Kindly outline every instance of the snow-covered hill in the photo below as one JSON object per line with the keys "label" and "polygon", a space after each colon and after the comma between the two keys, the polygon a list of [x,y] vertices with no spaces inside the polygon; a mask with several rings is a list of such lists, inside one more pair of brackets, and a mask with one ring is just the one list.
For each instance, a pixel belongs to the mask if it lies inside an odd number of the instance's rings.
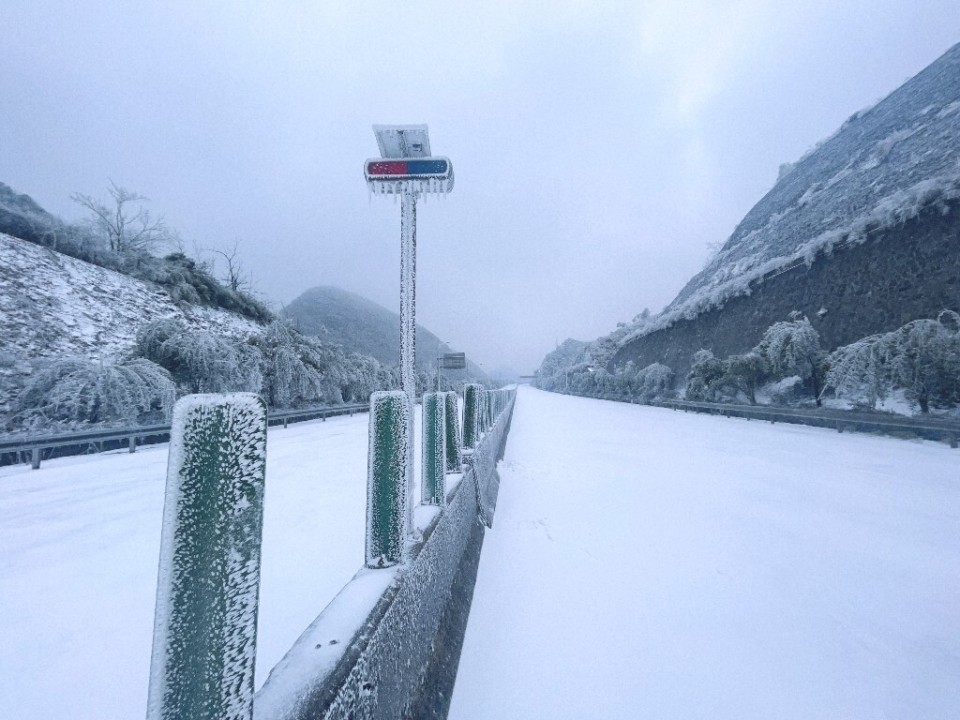
{"label": "snow-covered hill", "polygon": [[728,288],[733,291],[744,282],[838,242],[864,240],[867,232],[902,221],[932,202],[960,197],[960,43],[876,105],[854,114],[838,131],[792,165],[783,166],[777,183],[747,214],[715,258],[684,287],[668,309],[678,309]]}
{"label": "snow-covered hill", "polygon": [[793,164],[782,165],[777,183],[747,214],[718,253],[701,272],[694,276],[658,317],[635,328],[621,340],[622,344],[718,306],[732,296],[750,293],[751,283],[772,276],[796,263],[811,262],[816,254],[842,245],[862,243],[887,228],[904,223],[932,205],[945,206],[960,197],[960,43],[873,107],[854,113],[833,136],[826,139]]}
{"label": "snow-covered hill", "polygon": [[211,330],[230,337],[243,338],[261,327],[253,321],[223,310],[186,304],[176,304],[161,287],[67,256],[41,246],[0,233],[0,415],[8,410],[19,381],[44,359],[67,355],[106,360],[118,359],[131,351],[140,327],[158,318],[178,318],[192,328]]}

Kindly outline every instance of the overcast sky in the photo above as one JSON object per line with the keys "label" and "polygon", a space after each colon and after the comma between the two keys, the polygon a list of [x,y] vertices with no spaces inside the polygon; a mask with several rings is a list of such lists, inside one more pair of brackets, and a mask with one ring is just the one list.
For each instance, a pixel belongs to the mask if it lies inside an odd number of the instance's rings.
{"label": "overcast sky", "polygon": [[667,304],[775,180],[779,163],[794,160],[853,113],[884,96],[960,40],[958,0],[738,0],[622,0],[432,2],[371,0],[244,2],[5,0],[0,5],[0,179],[66,219],[81,217],[70,193],[104,195],[109,180],[141,192],[193,248],[229,248],[235,241],[261,295],[277,308],[314,285],[339,285],[396,310],[399,305],[399,207],[390,198],[367,198],[362,161],[378,155],[372,123],[428,123],[433,152],[452,158],[457,184],[449,198],[421,201],[418,220],[418,321],[491,371],[503,365],[530,373],[559,340],[596,338],[648,307],[655,312]]}

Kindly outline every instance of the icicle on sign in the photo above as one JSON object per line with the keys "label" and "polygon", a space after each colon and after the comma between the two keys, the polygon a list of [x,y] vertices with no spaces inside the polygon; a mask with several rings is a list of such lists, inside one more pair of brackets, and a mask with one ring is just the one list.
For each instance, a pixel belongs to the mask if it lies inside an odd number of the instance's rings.
{"label": "icicle on sign", "polygon": [[148,720],[170,720],[174,718],[248,720],[252,717],[256,631],[265,472],[267,415],[264,400],[250,393],[226,395],[191,395],[180,400],[174,407],[162,532],[153,648],[147,714]]}

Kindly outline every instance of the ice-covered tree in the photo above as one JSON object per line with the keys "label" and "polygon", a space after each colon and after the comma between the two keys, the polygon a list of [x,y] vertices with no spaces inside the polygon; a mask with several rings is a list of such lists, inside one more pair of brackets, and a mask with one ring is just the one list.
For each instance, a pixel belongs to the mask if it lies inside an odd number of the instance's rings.
{"label": "ice-covered tree", "polygon": [[636,367],[634,362],[631,360],[622,365],[616,367],[613,375],[615,393],[620,397],[631,398],[635,395]]}
{"label": "ice-covered tree", "polygon": [[768,328],[756,350],[766,362],[772,375],[777,378],[784,378],[796,375],[810,385],[818,407],[821,403],[820,395],[826,370],[826,354],[821,347],[819,334],[812,326],[806,316],[795,320],[778,322]]}
{"label": "ice-covered tree", "polygon": [[635,391],[638,398],[645,403],[655,399],[669,397],[672,393],[675,377],[673,370],[669,366],[659,363],[653,363],[637,371],[635,382]]}
{"label": "ice-covered tree", "polygon": [[164,369],[151,361],[141,358],[119,363],[105,363],[79,358],[61,358],[48,363],[32,376],[31,380],[18,399],[15,421],[25,426],[41,426],[51,423],[73,425],[85,423],[124,423],[168,420],[175,398],[175,386],[170,374]]}
{"label": "ice-covered tree", "polygon": [[262,352],[253,345],[202,330],[192,330],[178,320],[165,319],[152,322],[141,329],[137,338],[137,348],[141,355],[167,369],[179,386],[192,393],[254,392],[260,393],[263,385]]}
{"label": "ice-covered tree", "polygon": [[172,235],[162,218],[153,218],[144,204],[148,199],[137,193],[117,185],[111,181],[108,191],[111,201],[105,202],[84,194],[73,194],[72,199],[90,212],[89,225],[91,232],[102,240],[107,248],[116,253],[122,253],[136,251],[148,251],[171,240]]}
{"label": "ice-covered tree", "polygon": [[837,397],[845,398],[874,407],[887,396],[892,386],[889,369],[885,362],[885,355],[882,342],[884,335],[878,334],[863,338],[833,351],[828,358],[829,369],[826,375],[824,389],[831,388]]}
{"label": "ice-covered tree", "polygon": [[960,315],[953,311],[943,310],[936,319],[922,319],[913,321],[881,337],[879,350],[887,367],[892,384],[904,390],[907,397],[917,403],[922,413],[928,413],[931,404],[952,404],[960,401]]}
{"label": "ice-covered tree", "polygon": [[751,405],[756,405],[756,390],[762,384],[768,373],[767,363],[762,355],[756,349],[743,354],[730,356],[724,361],[725,369],[725,379],[729,385],[743,394]]}
{"label": "ice-covered tree", "polygon": [[687,380],[686,398],[690,400],[705,401],[716,401],[719,389],[719,385],[726,372],[723,361],[715,357],[712,351],[705,349],[695,352]]}
{"label": "ice-covered tree", "polygon": [[274,320],[254,341],[261,351],[264,359],[264,393],[268,403],[275,407],[289,407],[313,403],[339,403],[343,401],[341,389],[346,383],[345,355],[334,347],[300,333],[284,320]]}

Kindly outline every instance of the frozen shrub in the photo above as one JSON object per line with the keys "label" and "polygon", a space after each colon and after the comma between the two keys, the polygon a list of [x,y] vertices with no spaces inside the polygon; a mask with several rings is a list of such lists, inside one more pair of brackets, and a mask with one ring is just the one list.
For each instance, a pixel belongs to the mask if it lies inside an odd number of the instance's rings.
{"label": "frozen shrub", "polygon": [[642,401],[647,402],[655,399],[671,397],[675,376],[671,368],[660,363],[653,363],[638,371],[635,381],[636,396]]}
{"label": "frozen shrub", "polygon": [[807,318],[802,318],[789,321],[778,322],[768,328],[756,350],[766,363],[774,378],[780,379],[796,375],[810,385],[817,405],[821,403],[820,397],[824,376],[827,370],[826,355],[821,348],[819,335]]}
{"label": "frozen shrub", "polygon": [[21,424],[37,426],[49,423],[61,423],[71,425],[86,423],[121,423],[168,420],[175,397],[175,387],[170,374],[157,364],[142,358],[116,364],[103,363],[77,358],[66,358],[53,361],[36,373],[18,400],[17,419]]}
{"label": "frozen shrub", "polygon": [[289,407],[313,403],[341,403],[343,399],[341,388],[348,384],[348,374],[345,370],[346,358],[341,351],[316,339],[303,335],[283,320],[275,320],[268,325],[263,333],[254,339],[262,354],[264,362],[264,392],[269,405],[276,407]]}
{"label": "frozen shrub", "polygon": [[259,349],[251,345],[200,330],[191,330],[179,321],[166,319],[147,324],[138,334],[137,345],[139,353],[144,357],[167,369],[179,386],[192,393],[260,392],[263,384],[262,357]]}

